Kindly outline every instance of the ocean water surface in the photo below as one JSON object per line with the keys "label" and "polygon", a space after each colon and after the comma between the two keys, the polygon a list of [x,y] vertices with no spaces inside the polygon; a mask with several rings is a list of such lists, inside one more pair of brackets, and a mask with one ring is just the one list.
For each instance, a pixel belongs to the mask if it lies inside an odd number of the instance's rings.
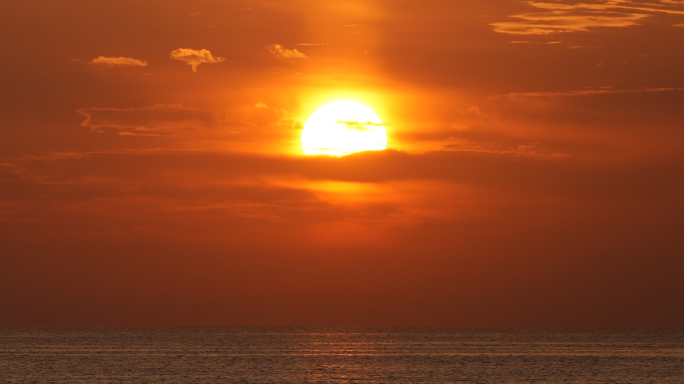
{"label": "ocean water surface", "polygon": [[379,383],[684,383],[684,330],[466,329],[410,328],[374,329],[370,328],[0,328],[0,383]]}

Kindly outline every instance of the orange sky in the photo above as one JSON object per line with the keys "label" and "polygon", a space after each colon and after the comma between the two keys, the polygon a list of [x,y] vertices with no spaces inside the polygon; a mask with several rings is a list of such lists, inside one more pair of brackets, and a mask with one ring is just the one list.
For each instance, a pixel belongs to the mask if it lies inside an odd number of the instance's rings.
{"label": "orange sky", "polygon": [[[285,0],[101,0],[4,0],[0,6],[0,117],[0,325],[252,325],[681,327],[684,323],[684,0],[511,1],[507,0],[347,0],[343,1]],[[374,109],[388,128],[388,150],[337,157],[304,156],[299,141],[303,121],[320,106],[336,100],[358,101]]]}

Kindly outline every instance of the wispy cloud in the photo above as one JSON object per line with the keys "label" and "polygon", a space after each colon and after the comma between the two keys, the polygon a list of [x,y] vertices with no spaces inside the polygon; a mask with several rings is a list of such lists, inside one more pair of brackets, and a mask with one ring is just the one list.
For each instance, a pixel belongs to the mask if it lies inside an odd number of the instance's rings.
{"label": "wispy cloud", "polygon": [[120,65],[135,66],[145,67],[149,64],[144,60],[140,60],[132,58],[124,57],[108,57],[100,56],[89,62],[92,64],[97,64],[109,66],[122,66]]}
{"label": "wispy cloud", "polygon": [[684,15],[684,2],[671,0],[662,0],[658,3],[640,3],[624,0],[603,0],[596,3],[578,3],[570,4],[530,1],[523,2],[532,7],[542,10],[542,12],[511,15],[518,20],[512,21],[498,22],[490,24],[496,32],[518,35],[531,35],[587,31],[599,27],[626,27],[640,25],[642,20],[654,14],[661,13],[676,15]]}
{"label": "wispy cloud", "polygon": [[296,49],[288,49],[283,46],[279,44],[271,44],[266,47],[268,51],[272,54],[277,57],[284,58],[288,58],[303,59],[308,57]]}
{"label": "wispy cloud", "polygon": [[230,115],[230,123],[237,126],[241,125],[261,127],[268,127],[266,126],[285,128],[301,128],[301,123],[294,114],[284,109],[276,108],[267,105],[263,103],[258,103],[252,106],[245,106],[235,109]]}
{"label": "wispy cloud", "polygon": [[585,96],[609,94],[632,93],[644,93],[661,92],[684,91],[684,88],[667,88],[664,87],[660,88],[651,88],[629,89],[615,89],[607,88],[584,90],[579,90],[555,92],[530,92],[512,93],[491,97],[488,99],[493,100],[508,99],[508,100],[528,98],[549,97],[572,96]]}
{"label": "wispy cloud", "polygon": [[125,131],[123,131],[118,133],[119,136],[127,136],[146,137],[156,137],[167,136],[165,135],[158,134],[142,133],[137,133]]}
{"label": "wispy cloud", "polygon": [[187,48],[180,48],[171,52],[171,58],[178,60],[187,62],[188,64],[192,66],[192,71],[197,73],[197,68],[200,64],[207,63],[219,63],[225,61],[225,59],[221,57],[214,57],[209,50],[205,49],[196,50]]}
{"label": "wispy cloud", "polygon": [[546,45],[551,45],[560,44],[563,42],[561,41],[539,42],[529,41],[511,41],[512,44],[527,44]]}
{"label": "wispy cloud", "polygon": [[662,4],[669,4],[679,6],[684,6],[684,2],[670,1],[661,1],[660,4],[656,3],[639,3],[626,0],[602,0],[604,1],[594,4],[581,3],[571,4],[550,3],[530,1],[525,3],[541,9],[562,10],[582,10],[601,11],[610,10],[618,12],[621,10],[635,10],[653,13],[684,14],[684,10],[668,8]]}
{"label": "wispy cloud", "polygon": [[583,13],[585,14],[571,14],[565,11],[551,11],[551,12],[517,15],[511,16],[523,21],[500,22],[491,24],[496,32],[519,35],[533,35],[559,33],[587,31],[591,28],[602,27],[625,27],[639,25],[638,21],[648,16],[645,14],[621,14],[617,13],[603,14]]}
{"label": "wispy cloud", "polygon": [[89,128],[93,132],[101,132],[105,129],[111,129],[120,130],[122,135],[141,135],[150,136],[164,134],[170,131],[204,128],[215,126],[217,121],[211,112],[187,108],[181,105],[168,105],[158,104],[150,107],[138,108],[83,108],[76,111],[87,118],[80,126]]}

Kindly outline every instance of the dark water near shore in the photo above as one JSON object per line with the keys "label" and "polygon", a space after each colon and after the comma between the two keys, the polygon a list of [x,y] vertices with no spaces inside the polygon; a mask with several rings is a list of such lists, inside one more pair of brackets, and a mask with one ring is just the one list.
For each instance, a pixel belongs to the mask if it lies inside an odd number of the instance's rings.
{"label": "dark water near shore", "polygon": [[406,328],[398,329],[339,328],[0,328],[0,383],[303,383],[323,382],[408,383],[684,383],[684,330],[567,330],[441,329]]}

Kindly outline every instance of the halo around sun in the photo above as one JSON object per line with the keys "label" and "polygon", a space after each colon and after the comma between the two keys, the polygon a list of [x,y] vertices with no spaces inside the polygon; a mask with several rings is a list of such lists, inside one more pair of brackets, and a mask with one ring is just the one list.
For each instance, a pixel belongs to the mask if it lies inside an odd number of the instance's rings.
{"label": "halo around sun", "polygon": [[342,156],[361,151],[386,149],[387,143],[387,133],[379,116],[370,108],[358,102],[346,101],[337,101],[323,106],[314,112],[305,123],[301,138],[301,142],[304,153],[308,155],[325,155]]}

